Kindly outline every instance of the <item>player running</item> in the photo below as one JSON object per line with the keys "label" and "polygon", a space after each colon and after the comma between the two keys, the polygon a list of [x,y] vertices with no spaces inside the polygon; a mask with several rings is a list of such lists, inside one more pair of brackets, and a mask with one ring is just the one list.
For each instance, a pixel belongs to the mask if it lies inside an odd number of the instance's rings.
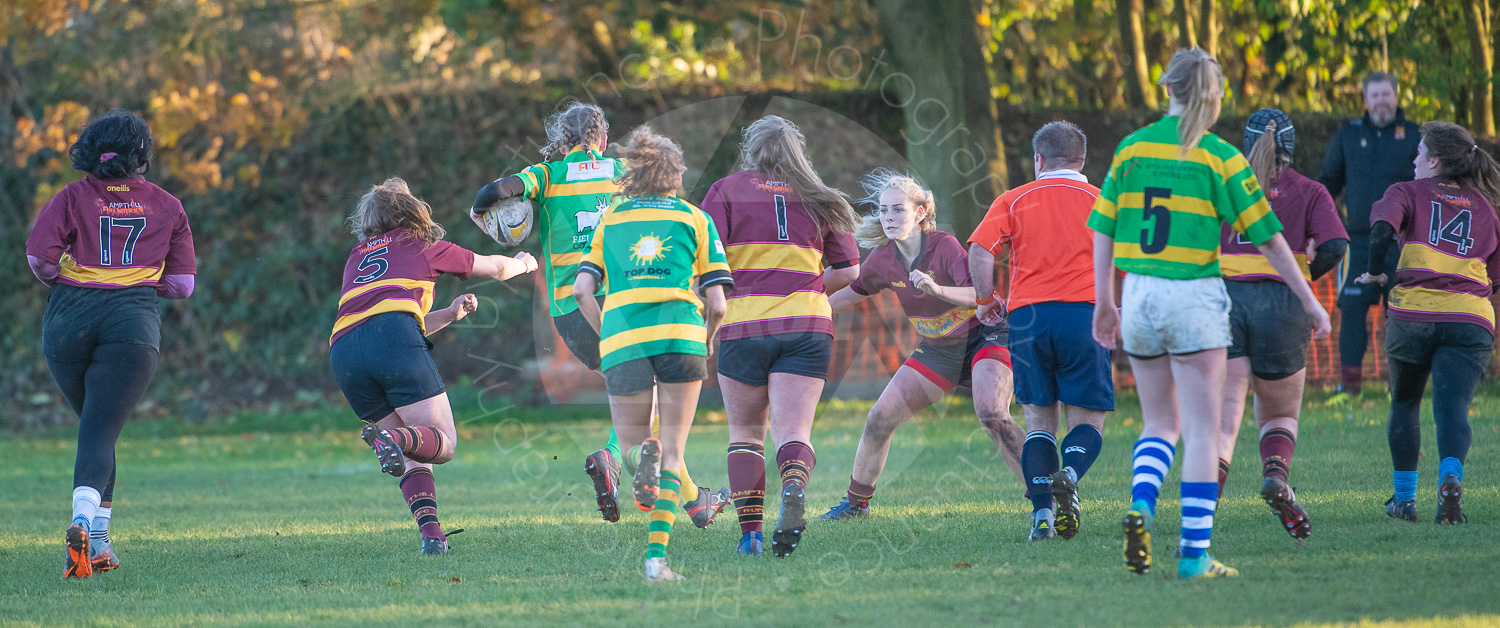
{"label": "player running", "polygon": [[[554,155],[558,158],[529,166],[516,174],[493,181],[478,192],[470,216],[483,230],[482,211],[505,199],[521,197],[538,202],[538,230],[542,241],[548,303],[552,322],[568,350],[588,369],[598,371],[601,367],[599,336],[578,311],[573,291],[578,266],[589,249],[591,238],[613,196],[620,188],[615,179],[626,171],[622,160],[602,156],[608,144],[608,122],[599,106],[576,102],[546,120],[547,144],[540,150],[544,157]],[[586,457],[585,470],[594,486],[597,505],[605,521],[619,521],[617,490],[622,458],[617,431],[613,428],[604,448]],[[728,489],[713,492],[695,485],[684,467],[682,476],[684,493],[695,497],[682,505],[697,527],[707,527],[728,501]],[[640,443],[652,434],[649,425],[642,432],[625,434],[625,442]]]}
{"label": "player running", "polygon": [[828,298],[834,312],[846,310],[886,289],[892,290],[922,340],[913,353],[896,372],[869,413],[855,458],[847,496],[819,519],[835,520],[867,516],[878,476],[886,463],[893,432],[918,412],[936,402],[955,387],[972,383],[975,412],[1018,477],[1020,428],[1009,415],[1011,372],[1004,323],[988,327],[978,321],[967,253],[953,235],[936,230],[934,195],[910,176],[879,168],[865,177],[863,184],[877,212],[867,215],[855,235],[861,247],[872,249],[854,282]]}
{"label": "player running", "polygon": [[158,298],[183,299],[192,294],[197,271],[190,223],[179,200],[143,178],[151,163],[153,142],[148,124],[133,113],[115,110],[89,123],[69,150],[75,169],[87,174],[84,179],[66,185],[40,212],[26,242],[27,261],[36,277],[51,289],[43,322],[42,350],[49,369],[65,399],[80,419],[74,474],[73,518],[66,532],[65,578],[85,578],[120,566],[108,535],[116,473],[114,445],[153,376],[158,363],[161,321]]}
{"label": "player running", "polygon": [[763,550],[762,526],[766,476],[764,444],[768,429],[778,446],[776,457],[780,471],[782,506],[771,549],[780,558],[792,554],[805,528],[805,489],[816,460],[809,436],[815,412],[829,370],[832,353],[833,324],[827,295],[844,288],[858,277],[859,252],[852,235],[859,220],[843,193],[826,185],[806,157],[806,139],[793,123],[776,116],[767,116],[746,127],[741,148],[741,170],[714,183],[703,202],[703,210],[713,218],[726,249],[734,280],[719,350],[718,370],[730,431],[728,466],[730,485],[742,533],[738,553],[759,556]]}
{"label": "player running", "polygon": [[[1216,465],[1227,347],[1232,343],[1229,320],[1230,305],[1218,263],[1220,221],[1246,235],[1299,298],[1320,338],[1329,332],[1329,322],[1280,233],[1281,228],[1242,153],[1206,129],[1219,117],[1223,79],[1217,60],[1199,49],[1178,50],[1158,83],[1166,87],[1170,102],[1168,116],[1122,140],[1087,225],[1095,230],[1094,263],[1096,302],[1092,332],[1101,345],[1112,346],[1122,338],[1135,376],[1142,406],[1144,429],[1134,451],[1133,502],[1123,521],[1125,562],[1135,573],[1147,573],[1151,564],[1151,530],[1160,483],[1170,467],[1179,435],[1185,444],[1182,478],[1183,521],[1178,574],[1183,578],[1235,576],[1239,574],[1207,554],[1217,498]],[[1121,309],[1116,310],[1113,277],[1116,264],[1126,272]]]}
{"label": "player running", "polygon": [[413,195],[405,181],[393,177],[370,189],[360,200],[350,219],[353,235],[361,241],[352,250],[345,267],[337,319],[330,338],[330,360],[335,379],[357,416],[366,423],[360,435],[376,454],[382,471],[400,479],[399,487],[420,529],[423,554],[447,554],[447,537],[439,523],[432,465],[445,463],[453,458],[457,436],[445,386],[429,353],[433,345],[425,338],[475,310],[478,300],[471,294],[460,295],[449,307],[432,312],[436,278],[445,273],[464,279],[474,276],[503,280],[538,269],[535,259],[523,251],[514,257],[479,255],[441,239],[446,231],[432,220],[430,206]]}
{"label": "player running", "polygon": [[[1075,537],[1079,528],[1078,483],[1097,458],[1103,443],[1101,431],[1106,412],[1115,409],[1110,349],[1100,345],[1091,334],[1094,288],[1092,251],[1094,239],[1086,224],[1099,192],[1080,172],[1086,159],[1086,136],[1073,124],[1057,120],[1040,128],[1033,138],[1035,180],[999,196],[969,240],[969,266],[980,301],[979,318],[986,321],[1009,310],[1009,346],[1014,364],[1016,397],[1025,413],[1028,431],[1021,453],[1022,477],[1034,506],[1030,541]],[[1010,249],[1009,301],[993,296],[995,259],[1007,244]],[[1056,434],[1065,409],[1069,431],[1059,445]]]}
{"label": "player running", "polygon": [[1468,130],[1446,121],[1422,124],[1414,181],[1393,184],[1371,210],[1371,257],[1368,271],[1356,281],[1383,285],[1388,279],[1384,253],[1399,243],[1400,254],[1387,317],[1386,352],[1389,361],[1391,402],[1388,436],[1393,465],[1394,496],[1385,504],[1388,516],[1414,522],[1418,516],[1415,500],[1420,442],[1420,403],[1430,374],[1433,384],[1433,408],[1439,453],[1439,497],[1435,521],[1441,525],[1466,522],[1462,509],[1463,464],[1472,439],[1468,410],[1492,353],[1495,316],[1490,300],[1500,279],[1500,224],[1493,204],[1500,199],[1500,164],[1477,145]]}
{"label": "player running", "polygon": [[[640,465],[634,473],[635,502],[640,509],[650,511],[645,572],[648,582],[684,579],[669,568],[665,558],[680,491],[684,450],[707,369],[708,348],[727,311],[724,290],[733,284],[723,247],[711,219],[703,211],[676,197],[685,170],[679,146],[643,125],[632,132],[621,152],[630,164],[620,181],[622,201],[608,209],[594,231],[590,249],[581,264],[573,292],[584,318],[603,338],[600,349],[613,423],[619,433],[649,434],[653,407],[653,388],[660,392],[659,438],[645,438]],[[592,297],[602,284],[605,297],[603,311]]]}
{"label": "player running", "polygon": [[[1284,282],[1268,261],[1246,238],[1226,225],[1222,227],[1220,264],[1230,302],[1231,345],[1228,350],[1219,450],[1218,493],[1221,497],[1244,412],[1247,389],[1255,394],[1254,412],[1260,432],[1259,446],[1263,478],[1261,496],[1276,514],[1286,531],[1299,542],[1310,535],[1311,523],[1288,482],[1304,388],[1306,354],[1313,321],[1304,310],[1295,291]],[[1291,169],[1296,134],[1289,115],[1276,109],[1260,109],[1246,121],[1244,144],[1249,164],[1283,230],[1283,234],[1305,280],[1315,281],[1338,266],[1345,254],[1349,237],[1327,188]]]}

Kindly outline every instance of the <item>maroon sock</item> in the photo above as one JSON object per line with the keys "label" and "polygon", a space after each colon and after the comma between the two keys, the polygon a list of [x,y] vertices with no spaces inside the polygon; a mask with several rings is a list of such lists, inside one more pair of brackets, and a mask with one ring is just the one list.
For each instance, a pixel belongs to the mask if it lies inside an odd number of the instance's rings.
{"label": "maroon sock", "polygon": [[1230,469],[1230,463],[1221,458],[1218,461],[1218,494],[1217,498],[1222,498],[1222,494],[1227,480]]}
{"label": "maroon sock", "polygon": [[728,449],[727,463],[731,498],[735,507],[742,533],[763,532],[763,513],[766,479],[766,470],[763,445],[745,442],[733,442]]}
{"label": "maroon sock", "polygon": [[1277,477],[1283,481],[1288,481],[1290,464],[1295,448],[1295,436],[1288,430],[1281,428],[1274,428],[1267,431],[1260,439],[1259,448],[1263,466],[1263,477]]}
{"label": "maroon sock", "polygon": [[777,451],[777,461],[780,472],[783,489],[794,480],[801,482],[804,487],[808,486],[811,474],[816,462],[815,453],[809,444],[797,441],[793,441],[781,445]]}
{"label": "maroon sock", "polygon": [[1362,366],[1343,366],[1341,369],[1341,378],[1343,386],[1343,392],[1354,395],[1360,394],[1362,385]]}
{"label": "maroon sock", "polygon": [[391,435],[406,457],[417,462],[428,463],[437,458],[438,454],[442,450],[445,437],[441,431],[431,427],[420,426],[392,428],[385,430]]}
{"label": "maroon sock", "polygon": [[419,468],[406,473],[400,481],[400,487],[422,534],[427,537],[435,537],[441,540],[447,540],[441,529],[437,513],[437,507],[434,478],[430,470],[425,468]]}
{"label": "maroon sock", "polygon": [[871,484],[867,485],[859,482],[851,477],[850,484],[848,490],[848,500],[851,505],[860,506],[867,506],[875,491],[875,485]]}

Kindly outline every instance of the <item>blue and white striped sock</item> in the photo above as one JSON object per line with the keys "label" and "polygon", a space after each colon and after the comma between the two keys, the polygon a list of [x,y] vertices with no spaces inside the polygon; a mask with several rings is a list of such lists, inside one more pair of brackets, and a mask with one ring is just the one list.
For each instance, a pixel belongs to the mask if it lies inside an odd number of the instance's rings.
{"label": "blue and white striped sock", "polygon": [[1181,486],[1182,500],[1182,525],[1180,546],[1183,557],[1196,558],[1205,555],[1209,547],[1217,498],[1218,482],[1183,482]]}
{"label": "blue and white striped sock", "polygon": [[1137,441],[1134,449],[1133,462],[1132,497],[1133,502],[1144,502],[1149,507],[1151,516],[1155,515],[1156,504],[1162,482],[1171,466],[1175,452],[1173,444],[1159,438],[1147,437]]}

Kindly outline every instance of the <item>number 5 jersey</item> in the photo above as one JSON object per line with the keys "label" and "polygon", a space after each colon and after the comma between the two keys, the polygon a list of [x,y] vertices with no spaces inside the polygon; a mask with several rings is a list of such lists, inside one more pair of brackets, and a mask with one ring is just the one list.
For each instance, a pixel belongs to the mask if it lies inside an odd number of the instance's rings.
{"label": "number 5 jersey", "polygon": [[426,335],[424,317],[429,313],[433,304],[436,279],[445,272],[466,280],[473,269],[475,254],[457,245],[441,240],[429,245],[401,228],[358,243],[352,250],[344,272],[337,319],[330,340],[330,345],[353,328],[376,315],[391,312],[404,312],[414,316]]}
{"label": "number 5 jersey", "polygon": [[102,180],[91,175],[66,186],[41,211],[26,243],[26,253],[46,264],[60,267],[57,283],[79,287],[112,290],[141,286],[159,288],[165,275],[196,275],[195,254],[190,226],[180,201],[157,186],[143,179]]}
{"label": "number 5 jersey", "polygon": [[1500,221],[1489,201],[1474,188],[1441,178],[1429,178],[1393,184],[1371,209],[1371,223],[1387,222],[1395,229],[1400,250],[1400,259],[1394,278],[1396,285],[1389,296],[1389,315],[1394,319],[1423,322],[1463,322],[1481,325],[1493,333],[1495,322],[1494,308],[1489,299],[1500,276]]}

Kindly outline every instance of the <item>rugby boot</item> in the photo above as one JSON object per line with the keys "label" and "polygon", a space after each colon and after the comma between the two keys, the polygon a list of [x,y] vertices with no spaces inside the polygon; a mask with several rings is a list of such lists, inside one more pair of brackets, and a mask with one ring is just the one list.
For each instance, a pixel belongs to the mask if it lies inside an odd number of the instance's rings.
{"label": "rugby boot", "polygon": [[1467,518],[1462,511],[1462,485],[1461,478],[1453,474],[1443,476],[1439,491],[1439,498],[1435,522],[1439,524],[1449,524],[1466,523]]}
{"label": "rugby boot", "polygon": [[791,555],[796,548],[806,527],[805,514],[805,489],[803,483],[792,479],[782,490],[782,499],[778,522],[773,534],[772,547],[774,556],[783,558]]}
{"label": "rugby boot", "polygon": [[716,491],[711,491],[703,487],[698,487],[698,498],[681,504],[682,509],[690,516],[694,525],[699,528],[705,528],[712,524],[717,514],[721,512],[729,501],[730,490],[727,486]]}
{"label": "rugby boot", "polygon": [[654,437],[646,440],[641,447],[640,460],[633,478],[633,490],[635,503],[640,511],[649,511],[653,509],[656,503],[659,489],[660,475],[661,443]]}
{"label": "rugby boot", "polygon": [[100,541],[91,539],[90,546],[90,563],[94,572],[102,572],[112,570],[118,568],[120,564],[116,555],[112,552],[112,548],[109,541]]}
{"label": "rugby boot", "polygon": [[761,532],[747,532],[742,535],[741,540],[736,550],[736,554],[751,556],[761,556],[763,553],[763,537]]}
{"label": "rugby boot", "polygon": [[851,503],[846,495],[844,499],[838,504],[834,506],[827,512],[817,517],[818,520],[831,521],[869,517],[870,509],[868,502],[865,502],[857,504]]}
{"label": "rugby boot", "polygon": [[1416,522],[1418,517],[1416,504],[1414,499],[1397,502],[1393,496],[1385,504],[1385,513],[1392,518],[1412,522]]}
{"label": "rugby boot", "polygon": [[1265,477],[1261,491],[1261,496],[1276,515],[1289,535],[1300,542],[1310,537],[1311,525],[1309,517],[1296,498],[1293,489],[1278,477]]}
{"label": "rugby boot", "polygon": [[93,570],[90,558],[90,546],[89,531],[86,520],[80,518],[74,520],[66,532],[66,538],[65,542],[66,556],[64,578],[87,578],[93,576]]}
{"label": "rugby boot", "polygon": [[368,424],[362,429],[361,437],[374,452],[377,456],[382,472],[400,478],[405,474],[406,466],[404,453],[386,430],[379,428],[372,424]]}
{"label": "rugby boot", "polygon": [[1179,577],[1184,579],[1199,578],[1211,578],[1236,577],[1240,575],[1238,570],[1223,564],[1210,555],[1205,553],[1203,556],[1191,558],[1187,557],[1180,558],[1178,562]]}
{"label": "rugby boot", "polygon": [[1034,513],[1034,522],[1028,540],[1033,542],[1052,539],[1058,536],[1054,527],[1054,518],[1051,509],[1043,509]]}
{"label": "rugby boot", "polygon": [[1152,560],[1152,536],[1153,518],[1145,504],[1137,501],[1126,514],[1122,522],[1124,537],[1124,564],[1136,574],[1148,574],[1150,569]]}
{"label": "rugby boot", "polygon": [[1067,541],[1076,536],[1079,530],[1079,513],[1080,509],[1077,491],[1077,478],[1070,469],[1063,469],[1051,474],[1051,484],[1056,508],[1053,525],[1057,536]]}
{"label": "rugby boot", "polygon": [[648,583],[686,580],[683,576],[672,571],[668,566],[664,557],[655,557],[653,558],[647,558],[645,562],[645,569],[646,579]]}
{"label": "rugby boot", "polygon": [[585,463],[585,471],[591,479],[596,496],[596,502],[603,519],[608,522],[617,522],[620,518],[617,496],[618,477],[620,472],[619,464],[607,449],[601,449],[588,456]]}

